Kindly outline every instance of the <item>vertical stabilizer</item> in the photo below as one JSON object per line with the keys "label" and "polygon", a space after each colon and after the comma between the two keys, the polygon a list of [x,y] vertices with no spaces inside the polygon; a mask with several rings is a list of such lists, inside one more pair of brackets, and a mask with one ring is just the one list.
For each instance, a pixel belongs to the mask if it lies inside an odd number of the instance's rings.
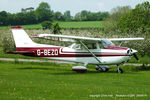
{"label": "vertical stabilizer", "polygon": [[34,43],[28,35],[23,29],[21,26],[16,26],[18,27],[12,27],[12,31],[14,39],[16,46],[17,47],[30,47],[36,44],[37,43]]}

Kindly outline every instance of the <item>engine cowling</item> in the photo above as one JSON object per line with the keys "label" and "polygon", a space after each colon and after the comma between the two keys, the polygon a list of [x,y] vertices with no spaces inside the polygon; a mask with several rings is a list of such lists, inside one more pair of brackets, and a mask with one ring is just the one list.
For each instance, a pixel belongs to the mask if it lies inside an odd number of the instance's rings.
{"label": "engine cowling", "polygon": [[78,73],[83,73],[87,71],[87,68],[83,66],[75,66],[71,68],[73,69],[72,70],[77,72]]}

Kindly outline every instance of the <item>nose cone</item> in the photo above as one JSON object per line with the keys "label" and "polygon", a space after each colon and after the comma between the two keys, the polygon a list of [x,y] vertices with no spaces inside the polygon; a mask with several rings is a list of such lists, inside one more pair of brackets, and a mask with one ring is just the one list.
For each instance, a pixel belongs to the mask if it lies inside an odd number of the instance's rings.
{"label": "nose cone", "polygon": [[133,54],[139,52],[137,50],[131,49],[133,51],[131,53]]}
{"label": "nose cone", "polygon": [[139,59],[136,54],[137,52],[137,50],[131,49],[129,48],[127,52],[128,55],[134,56],[137,61],[139,61]]}
{"label": "nose cone", "polygon": [[137,50],[131,49],[129,48],[127,51],[128,54],[133,54],[137,53]]}

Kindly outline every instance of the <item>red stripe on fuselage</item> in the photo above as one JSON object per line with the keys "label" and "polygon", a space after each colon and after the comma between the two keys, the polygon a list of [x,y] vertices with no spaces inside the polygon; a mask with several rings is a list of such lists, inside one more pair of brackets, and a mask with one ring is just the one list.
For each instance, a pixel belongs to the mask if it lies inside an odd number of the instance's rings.
{"label": "red stripe on fuselage", "polygon": [[16,47],[17,51],[31,51],[39,49],[43,50],[46,49],[60,49],[62,47],[17,47],[17,49]]}
{"label": "red stripe on fuselage", "polygon": [[[17,51],[24,51],[35,52],[35,57],[93,57],[90,53],[86,52],[65,52],[67,51],[63,52],[61,47],[17,47]],[[114,53],[102,52],[104,53],[100,52],[92,52],[98,57],[102,57],[117,56],[129,56],[131,55],[127,55],[126,53]],[[60,52],[62,53],[64,54],[60,54]]]}

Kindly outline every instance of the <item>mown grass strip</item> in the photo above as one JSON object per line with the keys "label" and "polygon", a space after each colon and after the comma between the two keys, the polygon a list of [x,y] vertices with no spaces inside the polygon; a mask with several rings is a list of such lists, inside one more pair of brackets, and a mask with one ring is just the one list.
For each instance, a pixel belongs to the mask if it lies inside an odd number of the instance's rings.
{"label": "mown grass strip", "polygon": [[[150,71],[127,72],[123,74],[118,74],[113,72],[113,70],[107,73],[98,72],[93,69],[88,69],[90,70],[86,73],[81,74],[74,72],[71,71],[71,65],[61,64],[62,65],[54,64],[50,64],[44,63],[42,66],[42,63],[26,63],[0,62],[0,98],[3,100],[7,100],[9,99],[14,100],[18,99],[25,100],[29,99],[36,100],[40,100],[59,99],[63,100],[70,99],[74,99],[74,100],[78,99],[82,100],[89,99],[97,99],[97,100],[101,99],[105,100],[106,99],[134,99],[138,100],[139,99],[150,99],[150,95],[149,91],[150,81],[149,79]],[[136,96],[133,97],[118,97],[115,95],[129,95],[132,94]],[[102,96],[94,97],[90,96],[93,95],[114,95],[111,97],[100,97]],[[147,96],[141,97],[137,97],[136,95],[138,94],[143,94]],[[127,66],[130,67],[134,67],[132,66]]]}
{"label": "mown grass strip", "polygon": [[[82,29],[89,28],[103,28],[103,21],[84,21],[80,22],[58,22],[60,26],[62,29],[71,28],[80,28],[78,29],[82,28],[80,29],[84,28]],[[25,29],[42,29],[42,28],[41,24],[34,24],[30,25],[20,25]],[[12,27],[10,26],[0,26],[0,29],[6,29]]]}

